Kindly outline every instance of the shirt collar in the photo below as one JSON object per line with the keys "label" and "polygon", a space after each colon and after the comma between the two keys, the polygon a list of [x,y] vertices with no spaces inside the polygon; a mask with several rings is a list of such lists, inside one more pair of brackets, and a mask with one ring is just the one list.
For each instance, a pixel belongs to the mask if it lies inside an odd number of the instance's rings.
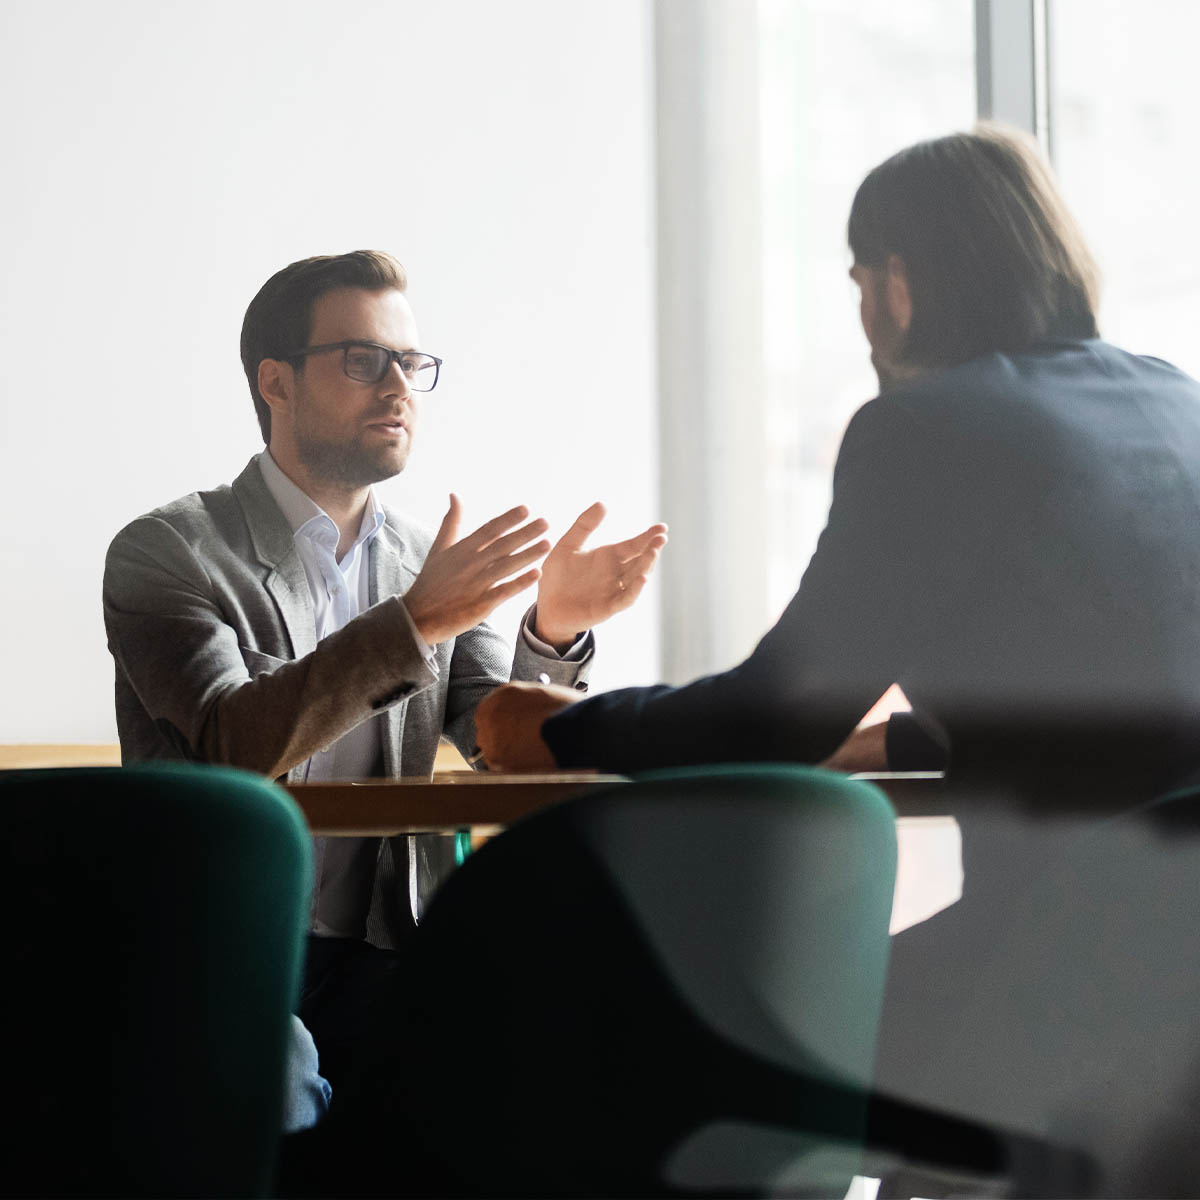
{"label": "shirt collar", "polygon": [[[269,449],[264,449],[258,457],[259,467],[266,485],[292,529],[294,536],[329,544],[331,549],[336,547],[338,536],[336,525],[324,510],[283,472],[270,454]],[[373,540],[385,522],[385,516],[372,487],[369,492],[358,534],[352,549],[363,543]]]}

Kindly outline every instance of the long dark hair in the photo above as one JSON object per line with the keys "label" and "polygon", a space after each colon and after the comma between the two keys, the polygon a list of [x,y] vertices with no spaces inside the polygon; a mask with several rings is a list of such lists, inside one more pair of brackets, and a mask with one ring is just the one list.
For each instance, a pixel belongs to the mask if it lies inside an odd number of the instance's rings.
{"label": "long dark hair", "polygon": [[869,173],[857,191],[849,217],[848,240],[857,264],[881,268],[893,253],[905,264],[913,305],[912,319],[900,358],[917,366],[952,365],[995,350],[1019,351],[1047,338],[1097,337],[1098,271],[1079,229],[1061,197],[1049,169],[1031,137],[992,125],[982,125],[975,130],[920,143],[893,155]]}

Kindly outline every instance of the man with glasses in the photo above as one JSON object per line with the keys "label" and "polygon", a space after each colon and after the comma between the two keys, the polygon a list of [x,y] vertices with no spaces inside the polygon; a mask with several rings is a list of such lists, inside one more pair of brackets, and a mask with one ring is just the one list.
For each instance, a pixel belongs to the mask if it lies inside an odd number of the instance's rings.
{"label": "man with glasses", "polygon": [[[266,447],[231,485],[184,497],[132,522],[111,543],[104,578],[104,610],[110,650],[115,658],[118,727],[124,761],[162,758],[230,764],[292,781],[430,775],[441,736],[469,755],[474,747],[473,710],[487,693],[507,679],[546,680],[583,691],[594,647],[590,627],[634,603],[667,537],[659,524],[624,542],[587,550],[583,543],[604,516],[601,504],[587,509],[554,548],[543,536],[548,525],[517,506],[460,538],[461,505],[454,495],[436,536],[381,503],[372,486],[404,470],[411,448],[422,396],[437,384],[441,360],[421,349],[401,264],[382,252],[362,251],[295,262],[272,277],[249,304],[242,329],[241,356]],[[437,881],[454,863],[453,839],[423,836],[391,839],[317,839],[315,891],[302,1016],[316,1037],[325,1073],[338,1084],[372,1013],[402,970],[396,953]],[[514,654],[484,621],[497,605],[537,582],[537,602],[525,617]]]}

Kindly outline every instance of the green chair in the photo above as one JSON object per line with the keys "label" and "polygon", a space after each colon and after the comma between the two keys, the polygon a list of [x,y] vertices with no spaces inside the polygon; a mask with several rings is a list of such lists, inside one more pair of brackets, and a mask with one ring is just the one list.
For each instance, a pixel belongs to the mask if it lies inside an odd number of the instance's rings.
{"label": "green chair", "polygon": [[885,973],[896,861],[894,816],[885,796],[871,785],[811,768],[754,765],[653,773],[620,787],[561,805],[511,827],[468,859],[436,896],[416,935],[417,1002],[403,1044],[394,1048],[411,1082],[411,1120],[446,1166],[445,1190],[473,1194],[843,1194],[857,1168]]}
{"label": "green chair", "polygon": [[9,1112],[0,1186],[6,1194],[158,1196],[268,1195],[279,1134],[290,1013],[298,990],[311,872],[308,830],[288,795],[267,780],[231,769],[177,765],[140,765],[135,767],[22,771],[0,774],[3,837],[0,852],[0,890],[8,933],[3,1003],[3,1076]]}

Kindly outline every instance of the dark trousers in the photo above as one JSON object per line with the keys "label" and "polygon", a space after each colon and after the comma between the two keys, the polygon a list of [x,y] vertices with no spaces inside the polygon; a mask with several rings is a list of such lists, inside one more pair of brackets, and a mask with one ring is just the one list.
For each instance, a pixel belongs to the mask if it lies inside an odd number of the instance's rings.
{"label": "dark trousers", "polygon": [[299,1015],[312,1034],[318,1050],[320,1072],[334,1087],[329,1115],[313,1129],[283,1138],[276,1189],[281,1196],[391,1196],[444,1194],[454,1189],[441,1163],[427,1154],[406,1115],[420,1099],[409,1091],[421,1082],[406,1071],[404,1061],[413,984],[411,940],[392,950],[379,949],[357,939],[309,936]]}
{"label": "dark trousers", "polygon": [[362,1076],[365,1065],[373,1056],[372,1048],[393,1034],[396,1022],[403,1021],[409,975],[410,942],[395,950],[383,950],[357,939],[308,936],[305,967],[298,1015],[312,1034],[318,1050],[320,1072],[333,1085],[333,1106],[347,1105]]}

